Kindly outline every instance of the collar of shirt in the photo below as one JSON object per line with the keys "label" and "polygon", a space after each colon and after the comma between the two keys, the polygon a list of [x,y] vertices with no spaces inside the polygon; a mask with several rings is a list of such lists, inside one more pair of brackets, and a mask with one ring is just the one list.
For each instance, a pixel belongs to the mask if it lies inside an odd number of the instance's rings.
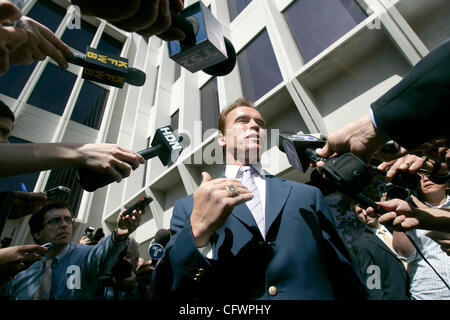
{"label": "collar of shirt", "polygon": [[[392,238],[392,236],[390,232],[384,225],[380,224],[380,229],[382,229],[389,237],[389,234]],[[376,235],[380,234],[379,233],[379,229],[378,228],[368,227],[367,227],[370,231]]]}
{"label": "collar of shirt", "polygon": [[[239,169],[242,167],[238,165],[226,165],[225,172],[225,177],[234,179],[237,178]],[[265,173],[260,163],[256,163],[251,165],[259,174],[262,178],[265,178]]]}
{"label": "collar of shirt", "polygon": [[56,256],[55,257],[56,261],[61,261],[64,257],[69,251],[72,246],[74,246],[75,245],[71,242],[69,242],[67,246]]}
{"label": "collar of shirt", "polygon": [[[53,258],[48,258],[54,260],[54,263],[58,263],[58,262],[62,261],[62,260],[69,251],[70,249],[74,244],[71,242],[70,241],[63,250],[57,255]],[[42,259],[42,260],[46,261],[43,259]]]}
{"label": "collar of shirt", "polygon": [[444,204],[436,206],[433,207],[432,205],[427,202],[424,203],[430,207],[435,208],[446,208],[450,206],[450,197],[448,194],[446,197],[446,202]]}

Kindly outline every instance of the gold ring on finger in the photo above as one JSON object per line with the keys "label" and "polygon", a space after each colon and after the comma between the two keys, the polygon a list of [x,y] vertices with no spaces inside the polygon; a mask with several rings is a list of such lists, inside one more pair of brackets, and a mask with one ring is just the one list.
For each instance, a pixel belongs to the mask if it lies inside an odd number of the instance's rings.
{"label": "gold ring on finger", "polygon": [[229,197],[235,197],[239,195],[239,192],[234,184],[231,184],[225,187],[225,188],[227,192]]}

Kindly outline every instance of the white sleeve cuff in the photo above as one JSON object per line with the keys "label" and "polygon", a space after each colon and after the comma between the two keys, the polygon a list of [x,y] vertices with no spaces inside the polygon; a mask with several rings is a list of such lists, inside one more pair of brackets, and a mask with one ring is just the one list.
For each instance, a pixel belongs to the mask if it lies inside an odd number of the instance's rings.
{"label": "white sleeve cuff", "polygon": [[369,109],[369,114],[371,121],[375,127],[376,128],[378,129],[375,119],[373,112],[373,111],[370,107]]}
{"label": "white sleeve cuff", "polygon": [[212,251],[211,243],[209,241],[208,244],[206,246],[199,248],[198,249],[200,253],[204,256],[209,259],[212,259],[213,254]]}

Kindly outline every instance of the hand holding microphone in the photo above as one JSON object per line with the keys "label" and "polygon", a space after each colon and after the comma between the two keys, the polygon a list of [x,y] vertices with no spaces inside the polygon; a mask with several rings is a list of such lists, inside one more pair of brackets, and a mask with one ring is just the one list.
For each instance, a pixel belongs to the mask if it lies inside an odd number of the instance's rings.
{"label": "hand holding microphone", "polygon": [[166,41],[173,40],[182,40],[185,36],[183,31],[172,26],[171,16],[170,11],[179,12],[183,9],[183,0],[131,0],[127,1],[119,0],[72,0],[73,4],[79,6],[83,15],[96,16],[105,20],[117,27],[128,32],[135,32],[141,35],[149,37],[154,35]]}
{"label": "hand holding microphone", "polygon": [[144,86],[146,79],[146,75],[143,71],[128,66],[128,59],[124,58],[102,51],[88,47],[86,55],[79,54],[75,54],[67,59],[68,62],[83,67],[83,79],[89,80],[120,88],[123,88],[124,82],[134,86]]}
{"label": "hand holding microphone", "polygon": [[163,256],[165,251],[165,248],[167,244],[170,240],[172,235],[170,231],[166,229],[161,229],[156,232],[154,239],[150,245],[148,249],[149,254],[152,259],[152,264],[154,267]]}
{"label": "hand holding microphone", "polygon": [[[182,145],[179,143],[179,139],[174,135],[173,130],[169,125],[156,130],[152,143],[151,142],[152,147],[138,152],[140,160],[144,161],[157,156],[164,166],[170,165],[177,160],[183,149]],[[77,173],[81,187],[87,191],[92,192],[99,188],[107,185],[115,181],[120,181],[116,175],[112,175],[101,173],[84,167],[80,167]],[[127,177],[130,173],[132,164],[125,161],[120,163],[120,165],[114,168],[114,171],[119,173],[122,177]],[[138,168],[136,166],[132,168]]]}

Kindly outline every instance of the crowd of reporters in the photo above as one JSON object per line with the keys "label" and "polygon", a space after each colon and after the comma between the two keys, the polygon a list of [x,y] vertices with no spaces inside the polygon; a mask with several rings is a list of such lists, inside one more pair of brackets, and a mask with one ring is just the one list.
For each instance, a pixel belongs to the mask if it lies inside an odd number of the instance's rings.
{"label": "crowd of reporters", "polygon": [[[369,207],[365,212],[387,227],[392,234],[393,250],[399,260],[408,264],[407,294],[389,298],[450,299],[448,259],[445,255],[450,255],[450,224],[449,197],[446,192],[450,162],[449,137],[449,108],[445,107],[450,97],[448,72],[440,72],[450,70],[449,45],[447,41],[421,61],[402,81],[374,104],[369,114],[329,135],[325,147],[316,151],[323,158],[335,157],[346,152],[352,152],[367,162],[377,160],[378,170],[385,172],[387,181],[391,181],[401,170],[410,174],[421,173],[421,181],[413,197],[406,199],[395,199],[377,202],[388,213],[381,214]],[[69,206],[64,203],[50,201],[44,193],[1,192],[0,229],[7,219],[15,219],[31,215],[29,226],[36,244],[14,246],[0,249],[0,284],[5,295],[17,299],[44,299],[41,278],[45,278],[46,268],[44,262],[48,260],[61,265],[60,275],[75,261],[84,268],[80,272],[81,280],[75,279],[73,285],[77,286],[79,280],[90,289],[78,296],[66,290],[66,282],[45,299],[150,299],[153,264],[140,258],[137,243],[128,237],[139,226],[142,210],[123,217],[124,210],[119,214],[114,232],[95,243],[88,237],[82,239],[83,243],[71,243],[73,219]],[[118,182],[144,163],[144,159],[137,153],[114,144],[37,143],[20,145],[6,143],[13,129],[15,117],[6,104],[0,102],[0,178],[68,166],[83,167],[113,176]],[[44,26],[29,18],[22,16],[20,10],[9,1],[0,0],[0,74],[6,72],[10,64],[25,64],[51,57],[62,67],[67,67],[67,59],[73,52]],[[111,1],[74,1],[73,3],[80,6],[83,14],[94,15],[107,20],[117,27],[146,36],[156,35],[165,40],[183,39],[183,32],[170,27],[169,7],[179,12],[182,8],[181,1],[160,1],[156,12],[151,9],[151,1],[113,1],[116,6],[111,5]],[[433,193],[427,193],[430,173],[443,179],[444,183]],[[387,154],[379,150],[390,138],[397,143],[396,152]],[[422,260],[427,257],[436,267],[444,279],[436,279],[436,275]],[[49,249],[41,246],[50,241],[54,247]],[[358,253],[355,249],[355,264],[359,266]],[[141,14],[144,8],[148,9],[148,17]],[[359,269],[363,276],[367,270],[366,266]],[[58,267],[54,267],[53,276],[58,276]],[[318,161],[317,165],[319,172],[324,164]],[[378,294],[373,297],[382,299],[387,297]],[[405,231],[411,236],[405,238]]]}

